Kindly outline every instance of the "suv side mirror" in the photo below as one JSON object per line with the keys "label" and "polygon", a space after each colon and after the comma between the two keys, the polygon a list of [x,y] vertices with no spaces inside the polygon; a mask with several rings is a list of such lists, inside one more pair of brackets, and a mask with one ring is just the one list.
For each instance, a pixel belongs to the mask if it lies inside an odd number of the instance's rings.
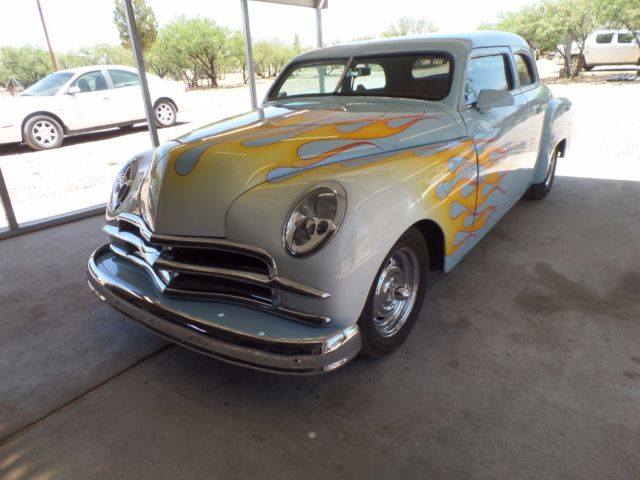
{"label": "suv side mirror", "polygon": [[514,105],[514,98],[510,92],[502,90],[485,89],[480,91],[476,103],[477,110],[484,114],[485,113],[492,108],[510,106]]}
{"label": "suv side mirror", "polygon": [[72,86],[68,89],[67,93],[73,95],[81,92],[80,88],[77,86]]}

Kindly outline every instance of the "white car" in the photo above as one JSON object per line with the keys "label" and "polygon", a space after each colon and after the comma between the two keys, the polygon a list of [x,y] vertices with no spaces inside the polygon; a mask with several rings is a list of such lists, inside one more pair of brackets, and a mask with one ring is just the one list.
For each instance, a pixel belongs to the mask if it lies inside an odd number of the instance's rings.
{"label": "white car", "polygon": [[[640,33],[634,34],[628,31],[622,30],[618,31],[612,30],[601,30],[594,32],[586,38],[582,57],[578,57],[580,53],[579,45],[575,42],[572,43],[571,52],[574,57],[585,70],[590,70],[594,67],[598,66],[613,65],[640,65],[640,48],[634,35],[640,35]],[[565,51],[564,45],[559,45],[556,47],[559,54]],[[557,60],[562,58],[558,55]]]}
{"label": "white car", "polygon": [[640,48],[636,39],[636,34],[626,31],[616,31],[608,30],[606,31],[597,31],[593,33],[586,39],[583,53],[582,64],[585,69],[589,70],[595,66],[604,65],[617,65],[640,64]]}
{"label": "white car", "polygon": [[[113,65],[95,65],[59,71],[51,74],[34,84],[17,97],[0,100],[0,144],[23,142],[33,149],[42,150],[57,148],[62,144],[64,136],[95,130],[116,127],[128,127],[146,120],[137,71],[129,67]],[[178,110],[182,105],[186,89],[184,84],[164,80],[149,74],[148,79],[155,119],[158,126],[166,128],[175,124]]]}

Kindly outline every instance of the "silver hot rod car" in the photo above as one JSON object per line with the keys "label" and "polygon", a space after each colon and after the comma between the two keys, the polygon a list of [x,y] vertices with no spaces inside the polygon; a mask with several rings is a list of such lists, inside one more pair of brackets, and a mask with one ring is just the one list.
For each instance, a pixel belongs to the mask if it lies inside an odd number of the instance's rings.
{"label": "silver hot rod car", "polygon": [[130,159],[115,180],[104,229],[111,241],[95,251],[89,261],[89,283],[98,296],[129,317],[166,338],[203,353],[242,365],[281,373],[318,373],[337,369],[359,353],[379,357],[396,349],[408,336],[422,305],[429,269],[451,270],[461,259],[521,197],[543,198],[552,188],[557,158],[565,155],[571,124],[571,103],[553,96],[540,81],[532,53],[523,38],[507,33],[479,32],[465,35],[427,35],[336,46],[307,52],[294,59],[275,81],[259,109],[205,126]]}

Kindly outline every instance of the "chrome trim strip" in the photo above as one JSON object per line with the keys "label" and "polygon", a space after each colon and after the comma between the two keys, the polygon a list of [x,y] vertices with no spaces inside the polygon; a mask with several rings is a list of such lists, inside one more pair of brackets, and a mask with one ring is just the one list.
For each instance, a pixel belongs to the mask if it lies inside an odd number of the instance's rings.
{"label": "chrome trim strip", "polygon": [[[231,330],[220,325],[214,325],[185,313],[171,309],[153,299],[139,293],[120,283],[118,279],[101,270],[97,265],[95,259],[106,252],[106,245],[96,250],[89,259],[88,268],[89,285],[98,297],[133,320],[141,324],[155,333],[191,349],[228,362],[252,368],[276,373],[297,374],[313,374],[329,372],[344,365],[359,353],[361,346],[361,339],[358,327],[353,325],[333,335],[309,339],[278,339],[261,337]],[[287,352],[291,353],[274,353],[274,351]]]}
{"label": "chrome trim strip", "polygon": [[188,237],[156,234],[152,232],[141,218],[133,214],[123,212],[117,216],[117,221],[124,221],[138,228],[143,238],[148,242],[161,245],[172,246],[179,246],[187,248],[212,248],[234,252],[239,252],[260,259],[266,263],[270,273],[270,277],[275,277],[277,274],[277,268],[274,259],[263,249],[223,239],[200,237]]}
{"label": "chrome trim strip", "polygon": [[128,253],[123,249],[113,244],[107,244],[106,246],[117,256],[132,263],[141,268],[150,276],[155,286],[160,293],[191,299],[198,298],[204,300],[215,300],[223,302],[238,304],[249,307],[267,311],[286,318],[315,326],[323,326],[328,325],[332,320],[328,317],[302,312],[288,308],[282,305],[273,305],[271,301],[226,293],[185,291],[169,287],[161,278],[152,266],[139,257]]}
{"label": "chrome trim strip", "polygon": [[310,297],[323,298],[328,298],[329,294],[317,289],[303,285],[298,283],[278,276],[271,278],[261,274],[213,267],[202,266],[158,258],[153,265],[161,269],[174,271],[182,273],[191,273],[247,282],[279,290],[289,291],[289,292]]}

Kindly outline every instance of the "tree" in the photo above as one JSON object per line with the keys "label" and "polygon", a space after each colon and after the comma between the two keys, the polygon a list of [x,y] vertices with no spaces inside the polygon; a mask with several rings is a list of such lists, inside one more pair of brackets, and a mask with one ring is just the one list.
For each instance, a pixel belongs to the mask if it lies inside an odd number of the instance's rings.
{"label": "tree", "polygon": [[277,39],[271,40],[261,40],[254,43],[254,63],[256,74],[264,78],[272,77],[278,74],[288,62],[292,58],[298,54],[295,44],[290,46],[281,40]]}
{"label": "tree", "polygon": [[236,30],[231,35],[229,39],[229,57],[232,66],[242,70],[243,82],[248,83],[247,66],[247,60],[244,42],[244,38],[241,32]]}
{"label": "tree", "polygon": [[5,84],[11,76],[15,76],[16,80],[26,87],[36,82],[41,79],[52,71],[48,50],[28,45],[21,47],[4,47],[0,48],[0,63],[4,78],[0,78],[0,83]]}
{"label": "tree", "polygon": [[[601,25],[602,21],[599,17],[599,11],[596,0],[554,0],[543,4],[545,22],[539,22],[539,31],[541,36],[547,44],[555,41],[556,49],[564,59],[564,76],[568,78],[577,76],[584,57],[583,55],[586,38]],[[572,52],[574,41],[578,48],[577,58],[572,62]],[[561,49],[556,47],[561,44],[565,46]]]}
{"label": "tree", "polygon": [[[145,51],[152,45],[157,36],[158,24],[154,12],[148,4],[146,0],[132,0],[132,4],[136,22],[141,49]],[[115,0],[114,4],[113,19],[118,31],[122,46],[126,48],[131,49],[125,4],[123,0]]]}
{"label": "tree", "polygon": [[160,76],[169,75],[175,78],[180,78],[191,87],[197,87],[202,79],[207,79],[210,85],[216,87],[220,68],[229,57],[229,39],[231,32],[227,28],[219,26],[211,19],[198,17],[192,19],[182,16],[175,19],[161,29],[154,44],[149,53],[148,58],[150,68]]}
{"label": "tree", "polygon": [[402,17],[389,26],[387,30],[382,33],[382,37],[391,37],[411,35],[425,33],[437,32],[439,30],[430,19],[423,17],[418,18],[410,17]]}
{"label": "tree", "polygon": [[598,0],[598,4],[603,19],[608,26],[615,28],[622,28],[636,33],[635,37],[638,45],[640,48],[640,0]]}
{"label": "tree", "polygon": [[[563,57],[565,66],[563,71],[566,78],[578,76],[579,59],[583,58],[584,42],[591,32],[601,25],[602,20],[597,2],[606,0],[548,0],[541,3],[523,8],[517,11],[500,14],[496,30],[507,31],[520,35],[533,46],[535,44],[544,50],[555,50]],[[571,62],[572,52],[574,41],[578,48],[578,54],[575,63]],[[565,46],[558,49],[558,45]]]}
{"label": "tree", "polygon": [[134,65],[133,56],[132,51],[118,45],[100,44],[96,44],[88,47],[82,47],[78,50],[69,52],[59,55],[60,64],[62,68],[71,68],[81,66],[99,64]]}

